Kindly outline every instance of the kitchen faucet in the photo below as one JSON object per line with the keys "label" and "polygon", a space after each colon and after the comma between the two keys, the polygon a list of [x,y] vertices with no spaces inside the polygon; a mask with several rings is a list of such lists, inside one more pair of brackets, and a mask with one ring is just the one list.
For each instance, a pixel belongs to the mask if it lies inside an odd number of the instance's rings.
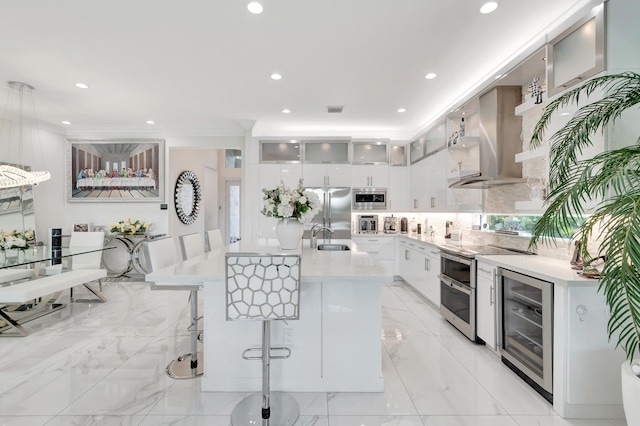
{"label": "kitchen faucet", "polygon": [[[317,248],[318,243],[317,242],[317,233],[320,231],[329,231],[327,232],[332,233],[334,232],[330,227],[322,226],[318,224],[314,224],[311,229],[310,243],[310,247],[313,248]],[[324,239],[326,239],[326,234],[324,234]]]}

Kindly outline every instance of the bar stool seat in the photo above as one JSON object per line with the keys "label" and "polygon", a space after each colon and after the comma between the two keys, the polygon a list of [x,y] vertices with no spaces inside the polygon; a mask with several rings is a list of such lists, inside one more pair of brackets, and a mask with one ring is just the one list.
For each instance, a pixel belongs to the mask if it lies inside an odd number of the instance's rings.
{"label": "bar stool seat", "polygon": [[[299,316],[299,295],[301,255],[286,254],[226,253],[226,321],[247,320],[262,320],[262,344],[260,348],[250,348],[243,351],[242,358],[249,360],[262,360],[262,393],[248,396],[235,406],[232,412],[231,421],[232,426],[256,425],[291,426],[296,422],[299,416],[299,408],[297,402],[289,395],[279,392],[270,393],[270,360],[275,359],[285,359],[290,357],[292,351],[286,347],[270,347],[271,321],[278,320],[297,320]],[[251,355],[257,351],[261,355]]]}

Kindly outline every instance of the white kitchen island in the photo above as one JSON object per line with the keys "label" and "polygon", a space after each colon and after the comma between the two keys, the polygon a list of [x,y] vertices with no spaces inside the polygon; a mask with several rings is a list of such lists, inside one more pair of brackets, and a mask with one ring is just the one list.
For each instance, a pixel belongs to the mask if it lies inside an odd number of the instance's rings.
{"label": "white kitchen island", "polygon": [[[357,245],[349,240],[332,240],[351,246],[351,251],[322,251],[308,247],[308,240],[303,240],[305,247],[297,252],[302,254],[300,293],[300,319],[295,321],[274,321],[272,325],[272,346],[288,346],[292,352],[290,359],[271,361],[271,389],[295,392],[383,392],[384,384],[381,369],[381,285],[393,279],[375,259],[357,249]],[[261,384],[261,362],[244,360],[241,355],[246,348],[261,346],[261,321],[226,321],[225,304],[225,252],[281,253],[275,240],[261,240],[256,243],[240,242],[147,275],[145,280],[156,282],[157,287],[168,286],[201,284],[204,290],[204,374],[202,380],[202,391],[259,391]]]}

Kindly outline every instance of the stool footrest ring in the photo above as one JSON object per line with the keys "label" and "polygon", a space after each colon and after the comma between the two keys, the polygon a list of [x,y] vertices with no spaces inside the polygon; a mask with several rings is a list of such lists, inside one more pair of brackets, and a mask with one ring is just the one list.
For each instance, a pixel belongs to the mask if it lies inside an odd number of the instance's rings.
{"label": "stool footrest ring", "polygon": [[[284,347],[270,347],[269,359],[286,359],[291,356],[291,352],[290,348]],[[246,360],[262,360],[262,348],[260,347],[258,348],[249,348],[243,351],[242,358]],[[247,355],[252,352],[256,352],[261,355]],[[285,352],[285,354],[277,354],[277,352]],[[276,355],[272,355],[275,351]]]}

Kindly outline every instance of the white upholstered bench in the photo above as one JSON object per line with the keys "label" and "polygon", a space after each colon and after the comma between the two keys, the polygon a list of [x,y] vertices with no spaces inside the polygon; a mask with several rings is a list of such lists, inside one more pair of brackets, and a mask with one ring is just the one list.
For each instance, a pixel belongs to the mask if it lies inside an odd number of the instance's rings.
{"label": "white upholstered bench", "polygon": [[[107,301],[101,293],[87,285],[90,282],[102,279],[106,276],[106,270],[102,269],[81,269],[61,273],[59,274],[36,278],[32,280],[21,282],[0,288],[0,305],[25,303],[54,293],[69,289],[76,286],[83,285],[101,301]],[[20,324],[9,316],[7,312],[0,309],[0,317],[17,330],[17,333],[0,333],[0,336],[5,335],[17,335],[26,336],[28,333]]]}

